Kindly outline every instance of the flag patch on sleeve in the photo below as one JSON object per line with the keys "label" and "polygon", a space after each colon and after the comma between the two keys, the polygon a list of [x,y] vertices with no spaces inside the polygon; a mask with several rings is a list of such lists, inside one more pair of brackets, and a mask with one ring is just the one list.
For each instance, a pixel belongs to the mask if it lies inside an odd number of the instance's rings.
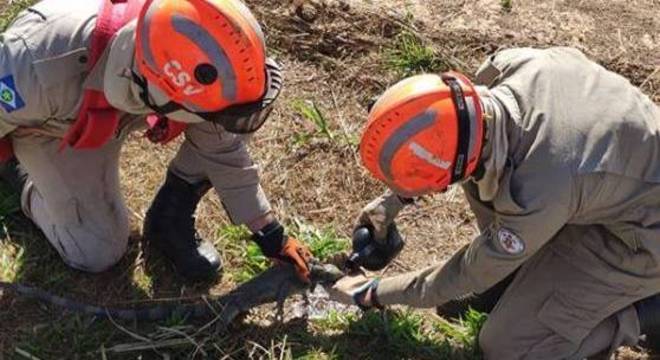
{"label": "flag patch on sleeve", "polygon": [[17,90],[13,75],[10,75],[0,79],[0,104],[8,114],[25,107],[25,103],[23,99]]}

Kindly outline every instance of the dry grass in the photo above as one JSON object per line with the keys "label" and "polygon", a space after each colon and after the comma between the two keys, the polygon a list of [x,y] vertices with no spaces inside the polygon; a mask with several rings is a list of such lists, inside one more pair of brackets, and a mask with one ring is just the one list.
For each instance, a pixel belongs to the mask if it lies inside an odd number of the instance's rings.
{"label": "dry grass", "polygon": [[[657,0],[501,1],[410,0],[405,2],[390,0],[317,0],[311,1],[247,0],[264,25],[270,47],[286,67],[286,88],[270,122],[256,135],[251,146],[256,161],[261,165],[263,182],[279,216],[289,224],[304,223],[320,229],[334,228],[338,237],[347,237],[359,208],[384,189],[369,178],[359,163],[355,143],[365,119],[367,103],[402,75],[389,62],[401,34],[412,34],[442,65],[472,73],[487,55],[502,47],[565,45],[578,47],[609,68],[622,73],[660,103],[660,4]],[[13,236],[0,242],[0,278],[31,282],[77,298],[103,304],[142,304],[165,298],[189,298],[200,294],[224,292],[234,284],[234,275],[211,287],[190,288],[181,284],[162,260],[145,258],[137,235],[125,260],[111,272],[98,276],[83,275],[66,269],[34,228],[18,217],[5,223]],[[0,298],[0,347],[7,356],[16,356],[16,347],[27,353],[64,357],[121,344],[133,343],[145,345],[113,327],[55,313],[52,309],[4,294]],[[295,320],[279,326],[270,326],[265,311],[259,311],[227,338],[218,336],[208,343],[217,357],[242,358],[250,355],[254,358],[280,357],[341,358],[348,345],[368,346],[368,338],[334,335],[329,329]],[[468,241],[476,233],[473,218],[457,188],[403,212],[400,223],[409,243],[400,258],[386,272],[396,273],[439,262]],[[136,134],[124,147],[122,166],[123,190],[133,215],[132,225],[137,234],[147,208],[177,147],[173,145],[163,148],[149,144]],[[228,264],[237,267],[244,263],[244,240],[233,251],[225,237],[228,221],[216,196],[206,196],[198,212],[200,233],[226,249]],[[167,329],[129,324],[130,331],[160,341],[175,341],[170,329],[197,331],[173,318]],[[165,353],[190,355],[190,341],[186,351],[123,349],[133,350],[110,358],[160,357]],[[627,350],[621,359],[642,359],[645,355]],[[409,358],[426,357],[409,349],[402,353]],[[324,119],[320,124],[310,120],[315,111]],[[300,104],[313,104],[313,112],[306,111]],[[98,351],[86,357],[100,357]]]}

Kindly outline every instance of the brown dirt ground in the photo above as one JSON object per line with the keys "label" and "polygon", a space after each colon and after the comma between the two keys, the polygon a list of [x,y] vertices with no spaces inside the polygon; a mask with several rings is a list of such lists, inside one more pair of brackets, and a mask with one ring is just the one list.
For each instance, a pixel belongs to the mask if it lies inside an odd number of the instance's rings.
{"label": "brown dirt ground", "polygon": [[[512,12],[503,12],[499,0],[430,0],[314,1],[306,22],[300,15],[301,1],[269,0],[247,0],[264,25],[269,45],[286,67],[286,89],[270,122],[255,137],[251,146],[256,161],[261,165],[263,183],[279,215],[288,220],[296,218],[320,227],[333,226],[345,235],[349,234],[355,216],[363,205],[383,190],[382,186],[371,180],[360,166],[355,146],[319,139],[302,146],[295,146],[291,140],[295,134],[304,131],[307,125],[293,110],[291,104],[295,99],[314,100],[328,118],[334,131],[349,136],[358,135],[365,119],[367,100],[397,80],[397,76],[383,66],[382,51],[399,31],[405,28],[414,30],[461,70],[472,73],[487,55],[503,47],[567,45],[579,48],[605,66],[626,76],[660,104],[660,0],[559,0],[549,1],[513,0]],[[445,194],[431,198],[404,212],[400,222],[408,244],[401,257],[388,269],[388,273],[396,273],[440,262],[470,240],[476,231],[473,218],[459,190],[454,189]],[[125,147],[121,170],[124,181],[124,193],[133,214],[133,226],[137,230],[177,146],[169,146],[164,150],[134,136]],[[103,303],[118,303],[134,297],[125,283],[127,272],[143,264],[136,242],[134,253],[118,269],[99,277],[73,276],[76,283],[70,288],[78,298]],[[8,334],[16,326],[30,326],[47,319],[38,311],[40,306],[5,295],[0,298],[0,306],[11,313],[0,326],[0,333]],[[228,221],[216,196],[207,196],[198,212],[198,223],[202,234],[209,238],[216,238],[218,226]],[[161,297],[197,294],[199,290],[165,286],[148,296]],[[647,355],[625,349],[619,359],[643,359]],[[224,283],[212,291],[221,291],[230,285]],[[405,20],[408,13],[414,16],[412,24]]]}

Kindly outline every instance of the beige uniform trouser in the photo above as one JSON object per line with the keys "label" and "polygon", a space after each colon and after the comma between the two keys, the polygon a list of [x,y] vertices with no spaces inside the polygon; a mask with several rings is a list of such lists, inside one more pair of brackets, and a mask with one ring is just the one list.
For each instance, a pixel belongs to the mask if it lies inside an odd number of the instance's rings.
{"label": "beige uniform trouser", "polygon": [[24,212],[42,231],[67,264],[77,269],[92,272],[102,272],[118,262],[126,251],[129,235],[129,224],[126,205],[121,195],[119,177],[119,159],[122,140],[113,140],[101,148],[91,151],[77,151],[69,148],[61,152],[59,150],[61,139],[35,136],[19,137],[14,136],[13,143],[15,154],[21,165],[28,174],[28,182],[22,195],[22,207]]}
{"label": "beige uniform trouser", "polygon": [[[584,270],[595,258],[581,258],[584,254],[577,250],[574,257],[567,249],[581,248],[580,243],[605,244],[616,240],[605,230],[596,226],[566,226],[547,246],[524,264],[491,313],[480,335],[480,344],[486,359],[533,359],[538,360],[561,359],[580,359],[615,350],[620,346],[637,344],[640,332],[638,317],[632,303],[660,290],[660,279],[653,277],[641,279],[631,274],[629,282],[624,274],[612,272],[612,277],[602,276],[596,277]],[[622,256],[622,260],[629,261],[630,257]],[[638,261],[646,261],[642,255]]]}
{"label": "beige uniform trouser", "polygon": [[[22,209],[43,232],[67,264],[77,269],[90,272],[101,272],[116,264],[126,251],[129,234],[128,212],[120,190],[119,167],[120,150],[126,135],[143,122],[138,119],[136,123],[130,123],[119,138],[111,141],[101,148],[92,150],[59,150],[61,140],[57,138],[31,135],[25,136],[12,135],[12,141],[17,159],[28,175],[28,182],[22,195]],[[252,161],[245,146],[246,137],[227,133],[212,123],[202,123],[188,126],[184,141],[169,169],[183,179],[191,183],[206,179],[210,180],[235,223],[244,223],[270,212],[270,205],[259,183],[256,166]]]}

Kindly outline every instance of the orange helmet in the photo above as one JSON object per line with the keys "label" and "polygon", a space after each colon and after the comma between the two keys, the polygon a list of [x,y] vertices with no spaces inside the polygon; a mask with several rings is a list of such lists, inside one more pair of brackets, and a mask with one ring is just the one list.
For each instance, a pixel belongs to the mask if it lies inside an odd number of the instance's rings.
{"label": "orange helmet", "polygon": [[267,78],[264,37],[260,27],[249,9],[239,0],[149,0],[139,16],[136,34],[136,63],[143,83],[153,85],[173,102],[194,113],[213,113],[233,105],[251,103],[260,100],[264,95],[268,85]]}
{"label": "orange helmet", "polygon": [[433,192],[443,191],[451,184],[469,177],[476,170],[480,157],[484,131],[482,105],[473,84],[463,75],[452,72],[439,75],[420,75],[403,80],[386,91],[374,105],[370,112],[367,126],[361,140],[360,151],[363,163],[373,176],[384,182],[395,191],[406,196],[417,196]]}

